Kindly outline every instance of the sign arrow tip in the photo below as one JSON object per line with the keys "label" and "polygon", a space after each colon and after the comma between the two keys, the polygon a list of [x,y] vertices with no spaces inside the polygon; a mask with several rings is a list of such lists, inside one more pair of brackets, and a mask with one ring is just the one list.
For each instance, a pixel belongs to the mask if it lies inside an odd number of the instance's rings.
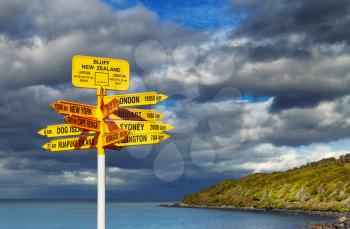
{"label": "sign arrow tip", "polygon": [[163,119],[165,117],[164,114],[158,113],[159,117],[159,119]]}
{"label": "sign arrow tip", "polygon": [[49,150],[49,143],[47,143],[43,145],[42,148],[48,150]]}
{"label": "sign arrow tip", "polygon": [[164,134],[164,139],[162,140],[165,140],[171,137],[169,136],[171,135]]}
{"label": "sign arrow tip", "polygon": [[42,129],[37,132],[39,135],[45,136],[45,129]]}
{"label": "sign arrow tip", "polygon": [[51,105],[50,103],[50,108],[52,108],[53,110],[57,110],[55,108],[55,104],[57,103],[52,103]]}
{"label": "sign arrow tip", "polygon": [[69,123],[69,116],[66,116],[62,119],[66,122]]}
{"label": "sign arrow tip", "polygon": [[170,130],[174,129],[174,127],[168,124],[165,124],[166,126],[167,131],[172,131]]}
{"label": "sign arrow tip", "polygon": [[168,97],[168,96],[163,94],[159,94],[160,98],[160,101],[163,101],[167,99]]}

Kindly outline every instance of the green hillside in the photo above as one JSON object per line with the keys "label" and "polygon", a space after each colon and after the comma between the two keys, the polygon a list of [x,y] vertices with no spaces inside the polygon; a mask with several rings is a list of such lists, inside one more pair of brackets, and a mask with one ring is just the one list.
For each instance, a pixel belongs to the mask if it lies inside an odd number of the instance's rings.
{"label": "green hillside", "polygon": [[235,180],[226,180],[218,184],[205,189],[197,193],[188,195],[184,197],[183,203],[188,205],[209,206],[253,207],[258,208],[300,209],[305,210],[335,211],[346,212],[350,211],[350,154],[346,154],[338,159],[330,158],[308,164],[299,168],[295,168],[284,172],[275,172],[271,174],[257,173]]}

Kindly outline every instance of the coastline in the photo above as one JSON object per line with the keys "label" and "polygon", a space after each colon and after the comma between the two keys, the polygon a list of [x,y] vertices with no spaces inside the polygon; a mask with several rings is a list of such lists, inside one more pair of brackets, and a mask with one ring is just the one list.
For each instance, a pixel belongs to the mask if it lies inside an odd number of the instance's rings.
{"label": "coastline", "polygon": [[313,211],[309,210],[291,209],[284,209],[268,208],[264,208],[242,207],[237,207],[224,205],[222,206],[210,206],[190,205],[182,203],[175,203],[173,204],[160,204],[159,207],[178,208],[193,208],[204,209],[223,210],[242,211],[263,212],[283,213],[288,214],[302,214],[320,216],[325,216],[337,218],[342,217],[344,216],[348,218],[350,217],[350,213],[346,213],[330,211]]}

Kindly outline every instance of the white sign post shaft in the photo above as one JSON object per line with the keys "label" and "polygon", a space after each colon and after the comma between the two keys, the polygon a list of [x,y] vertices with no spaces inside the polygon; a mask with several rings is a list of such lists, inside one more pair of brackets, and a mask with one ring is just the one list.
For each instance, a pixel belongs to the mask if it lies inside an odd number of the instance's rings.
{"label": "white sign post shaft", "polygon": [[97,179],[97,203],[98,207],[97,212],[97,229],[105,229],[105,150],[102,145],[103,141],[103,137],[105,126],[103,122],[103,116],[101,106],[102,108],[103,98],[106,94],[106,89],[100,88],[102,89],[97,89],[97,109],[98,119],[101,123],[100,128],[100,132],[98,137],[97,154],[97,162],[98,160],[97,167],[98,172]]}
{"label": "white sign post shaft", "polygon": [[98,157],[98,215],[97,219],[98,229],[105,229],[105,154],[99,154]]}

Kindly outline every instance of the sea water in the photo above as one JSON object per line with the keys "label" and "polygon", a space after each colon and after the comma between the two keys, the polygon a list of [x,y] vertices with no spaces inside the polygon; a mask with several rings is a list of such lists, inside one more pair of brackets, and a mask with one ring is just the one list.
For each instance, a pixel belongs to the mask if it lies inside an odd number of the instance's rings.
{"label": "sea water", "polygon": [[[157,207],[161,203],[153,202],[107,202],[106,207],[106,228],[132,228],[173,229],[177,228],[200,229],[206,228],[211,229],[225,228],[250,229],[289,229],[305,227],[308,223],[313,222],[332,221],[334,218],[296,214],[275,213],[263,212],[238,211],[203,209],[177,208],[171,208]],[[95,201],[0,201],[0,229],[96,229],[96,222],[97,207]]]}

